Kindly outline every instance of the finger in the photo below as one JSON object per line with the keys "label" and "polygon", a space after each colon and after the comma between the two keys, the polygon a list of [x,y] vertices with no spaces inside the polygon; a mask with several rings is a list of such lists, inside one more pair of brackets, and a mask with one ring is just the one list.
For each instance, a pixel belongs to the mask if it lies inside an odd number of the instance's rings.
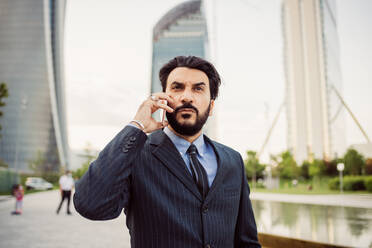
{"label": "finger", "polygon": [[166,111],[171,113],[175,111],[169,106],[165,104],[160,101],[156,102],[155,105],[159,108],[166,110]]}
{"label": "finger", "polygon": [[150,97],[150,99],[154,101],[161,100],[166,100],[172,103],[174,102],[174,99],[169,95],[163,92],[159,92],[157,93],[153,93]]}

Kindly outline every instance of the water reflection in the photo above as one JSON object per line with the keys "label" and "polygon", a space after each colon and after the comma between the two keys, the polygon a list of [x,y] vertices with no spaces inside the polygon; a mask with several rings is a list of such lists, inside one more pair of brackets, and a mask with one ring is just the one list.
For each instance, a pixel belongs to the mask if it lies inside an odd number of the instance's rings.
{"label": "water reflection", "polygon": [[279,235],[322,242],[358,247],[372,247],[372,209],[355,208],[347,207],[326,206],[306,204],[300,204],[268,201],[252,200],[253,207],[259,232],[269,233]]}
{"label": "water reflection", "polygon": [[[346,217],[348,221],[349,230],[352,234],[354,236],[358,237],[362,235],[364,230],[368,229],[369,222],[368,219],[365,219],[365,216],[368,215],[368,211],[365,209],[346,208],[348,209],[345,209]],[[372,236],[372,233],[369,234]]]}

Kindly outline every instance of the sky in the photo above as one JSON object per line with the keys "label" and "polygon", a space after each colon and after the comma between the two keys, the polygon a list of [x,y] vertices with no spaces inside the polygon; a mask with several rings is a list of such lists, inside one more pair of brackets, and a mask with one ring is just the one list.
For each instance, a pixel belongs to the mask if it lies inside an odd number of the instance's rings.
{"label": "sky", "polygon": [[[152,29],[158,20],[169,10],[181,2],[180,0],[161,0],[157,1],[143,0],[110,0],[104,1],[92,0],[67,1],[65,31],[65,62],[67,113],[70,148],[75,149],[83,149],[88,144],[100,151],[134,116],[138,107],[150,94],[152,43]],[[280,0],[214,0],[214,8],[207,9],[207,22],[212,25],[212,52],[215,56],[213,61],[222,77],[222,84],[219,97],[216,102],[216,114],[218,135],[217,140],[239,151],[244,158],[247,150],[259,150],[263,143],[269,127],[284,98],[285,85],[283,67],[283,51],[281,23]],[[337,0],[338,27],[340,47],[343,95],[347,103],[357,117],[368,135],[372,138],[372,104],[371,100],[372,86],[372,72],[371,68],[372,50],[370,46],[372,42],[372,0]],[[267,158],[269,153],[278,153],[286,149],[286,116],[283,110],[264,154],[263,158]],[[346,144],[365,143],[365,139],[350,117],[346,113]],[[207,6],[213,6],[209,0]]]}

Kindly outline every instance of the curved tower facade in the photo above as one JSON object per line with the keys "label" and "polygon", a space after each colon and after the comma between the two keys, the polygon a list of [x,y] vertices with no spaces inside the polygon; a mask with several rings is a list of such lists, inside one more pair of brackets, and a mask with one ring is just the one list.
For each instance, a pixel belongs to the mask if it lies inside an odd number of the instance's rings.
{"label": "curved tower facade", "polygon": [[323,158],[327,160],[334,158],[343,154],[346,148],[344,110],[342,104],[333,91],[333,87],[342,93],[342,87],[339,54],[336,13],[336,5],[334,0],[310,0],[306,1],[294,0],[283,0],[283,29],[285,49],[286,87],[287,112],[288,124],[288,146],[292,150],[297,161],[310,160],[314,158]]}
{"label": "curved tower facade", "polygon": [[[152,70],[151,83],[151,93],[163,91],[158,77],[160,68],[171,59],[177,56],[195,56],[207,59],[209,59],[209,45],[207,27],[202,1],[198,0],[192,0],[180,4],[170,10],[158,21],[153,30]],[[213,118],[209,118],[204,131],[211,137],[215,139],[216,133],[216,126]]]}
{"label": "curved tower facade", "polygon": [[42,170],[47,171],[58,171],[61,166],[68,166],[69,156],[66,123],[64,86],[63,49],[65,7],[65,0],[36,0],[32,1],[24,0],[5,0],[0,2],[0,82],[5,82],[9,90],[9,97],[5,99],[6,105],[3,109],[4,115],[0,120],[2,126],[0,142],[0,158],[6,162],[10,168],[20,171],[29,171],[29,162],[39,158],[45,160]]}

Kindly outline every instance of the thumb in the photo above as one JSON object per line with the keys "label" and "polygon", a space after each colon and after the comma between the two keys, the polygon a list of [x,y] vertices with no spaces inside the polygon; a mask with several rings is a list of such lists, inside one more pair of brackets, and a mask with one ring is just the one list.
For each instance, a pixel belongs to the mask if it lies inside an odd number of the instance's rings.
{"label": "thumb", "polygon": [[166,127],[168,124],[169,123],[165,121],[163,122],[158,122],[156,123],[157,127],[157,129],[160,129]]}

